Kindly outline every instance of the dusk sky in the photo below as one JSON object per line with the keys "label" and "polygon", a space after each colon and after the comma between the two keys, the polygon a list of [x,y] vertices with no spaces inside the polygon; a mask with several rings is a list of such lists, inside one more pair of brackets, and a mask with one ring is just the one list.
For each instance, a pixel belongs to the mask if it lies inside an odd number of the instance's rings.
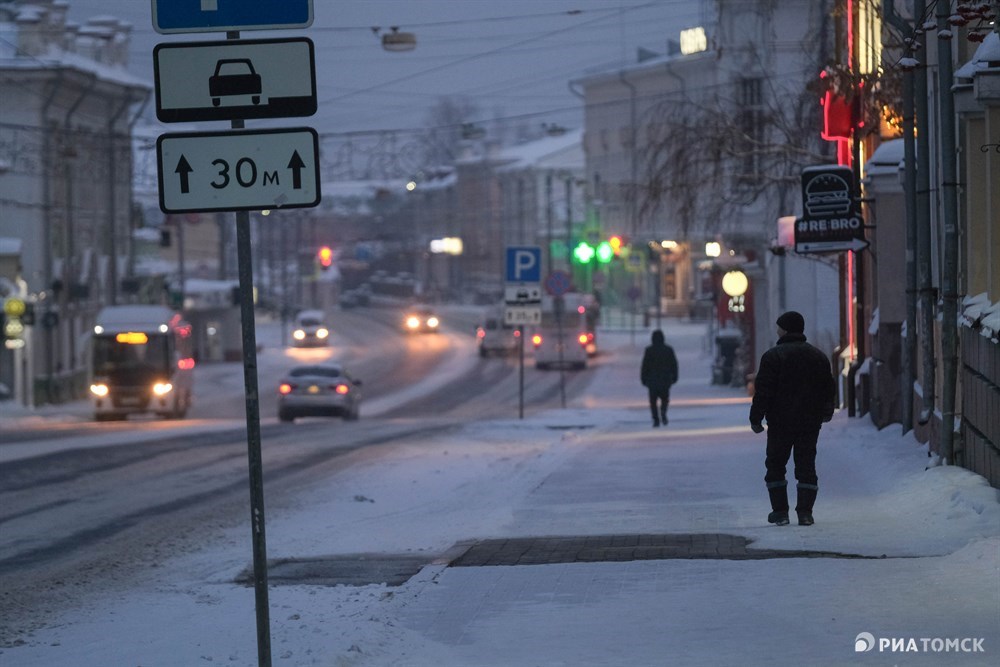
{"label": "dusk sky", "polygon": [[[676,40],[680,30],[702,24],[701,3],[688,0],[441,0],[315,0],[315,24],[302,31],[244,31],[240,37],[248,39],[306,36],[315,42],[320,111],[307,121],[323,134],[346,133],[368,130],[405,130],[427,126],[427,109],[443,96],[465,98],[476,104],[484,121],[502,118],[527,125],[553,123],[576,128],[582,123],[580,100],[569,90],[568,81],[590,72],[634,62],[639,47],[664,54],[669,39]],[[191,40],[222,40],[226,34],[160,35],[152,29],[150,2],[143,0],[70,0],[70,20],[83,23],[90,17],[113,15],[133,24],[130,71],[152,81],[152,50],[157,43]],[[416,35],[417,50],[403,53],[385,52],[372,28],[385,32],[393,26]]]}

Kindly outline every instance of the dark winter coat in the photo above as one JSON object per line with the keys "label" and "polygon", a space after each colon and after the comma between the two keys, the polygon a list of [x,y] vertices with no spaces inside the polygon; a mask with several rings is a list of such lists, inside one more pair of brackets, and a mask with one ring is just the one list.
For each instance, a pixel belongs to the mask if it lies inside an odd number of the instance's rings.
{"label": "dark winter coat", "polygon": [[643,386],[655,391],[667,391],[678,380],[678,365],[675,353],[672,347],[665,344],[663,333],[659,331],[654,331],[651,340],[652,344],[645,349],[642,361],[640,379]]}
{"label": "dark winter coat", "polygon": [[806,337],[798,333],[787,333],[779,339],[777,345],[766,351],[761,358],[755,381],[755,390],[750,413],[750,424],[759,423],[766,418],[770,427],[785,430],[809,430],[818,428],[832,417],[836,393],[836,384],[832,376],[830,363],[823,352],[806,342]]}

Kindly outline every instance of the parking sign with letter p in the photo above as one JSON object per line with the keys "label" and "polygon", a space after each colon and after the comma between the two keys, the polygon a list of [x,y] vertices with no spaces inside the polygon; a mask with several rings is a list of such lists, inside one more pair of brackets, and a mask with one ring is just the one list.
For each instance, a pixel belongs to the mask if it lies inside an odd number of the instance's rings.
{"label": "parking sign with letter p", "polygon": [[521,283],[529,282],[534,284],[541,281],[541,248],[534,246],[527,246],[523,247],[508,247],[506,257],[506,282]]}

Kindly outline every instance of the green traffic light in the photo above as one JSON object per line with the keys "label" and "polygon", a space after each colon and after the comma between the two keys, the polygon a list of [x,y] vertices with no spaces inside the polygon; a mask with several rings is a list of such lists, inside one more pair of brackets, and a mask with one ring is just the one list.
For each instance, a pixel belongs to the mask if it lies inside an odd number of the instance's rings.
{"label": "green traffic light", "polygon": [[595,248],[582,240],[573,250],[573,256],[577,263],[582,264],[589,264],[595,257]]}
{"label": "green traffic light", "polygon": [[599,263],[605,264],[610,262],[613,258],[615,253],[611,244],[607,241],[602,241],[598,246],[596,250],[596,258]]}

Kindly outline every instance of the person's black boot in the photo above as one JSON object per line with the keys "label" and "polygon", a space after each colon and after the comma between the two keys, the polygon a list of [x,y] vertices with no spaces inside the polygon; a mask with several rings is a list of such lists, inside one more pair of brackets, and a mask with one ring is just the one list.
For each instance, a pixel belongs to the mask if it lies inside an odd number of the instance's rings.
{"label": "person's black boot", "polygon": [[788,525],[790,524],[788,511],[771,511],[768,516],[768,522],[781,526]]}
{"label": "person's black boot", "polygon": [[768,491],[772,508],[772,512],[768,514],[768,522],[781,526],[789,524],[787,490],[786,481],[768,483]]}
{"label": "person's black boot", "polygon": [[798,524],[804,526],[809,526],[814,524],[812,512],[818,490],[817,485],[813,484],[797,483],[797,501],[796,510],[798,517]]}

